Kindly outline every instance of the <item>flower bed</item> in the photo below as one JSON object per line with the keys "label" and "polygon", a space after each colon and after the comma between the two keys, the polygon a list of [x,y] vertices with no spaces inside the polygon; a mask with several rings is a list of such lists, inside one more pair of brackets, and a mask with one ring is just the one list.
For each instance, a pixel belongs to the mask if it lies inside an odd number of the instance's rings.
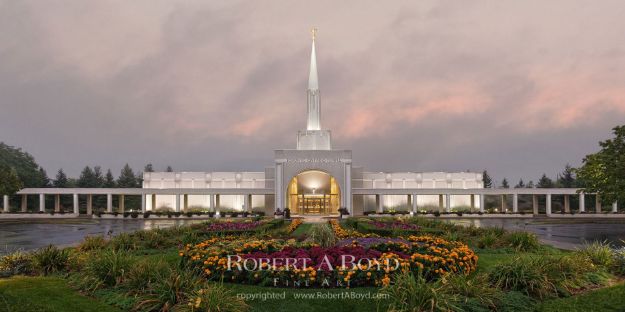
{"label": "flower bed", "polygon": [[287,233],[289,233],[289,234],[293,232],[303,223],[302,219],[293,219],[287,229]]}
{"label": "flower bed", "polygon": [[372,221],[370,224],[374,227],[378,229],[395,229],[411,231],[417,231],[421,228],[417,225],[403,222],[399,221],[384,222],[376,221]]}
{"label": "flower bed", "polygon": [[271,220],[230,220],[206,222],[199,225],[194,225],[192,227],[205,233],[252,233],[276,227],[282,225],[285,221],[273,219]]}
{"label": "flower bed", "polygon": [[467,274],[475,270],[478,258],[466,245],[458,242],[451,242],[428,236],[412,236],[398,240],[381,239],[368,241],[356,238],[337,246],[324,248],[308,243],[299,243],[294,240],[240,240],[231,236],[210,239],[196,245],[187,245],[180,251],[180,255],[188,264],[201,270],[208,280],[223,280],[239,283],[272,286],[329,287],[378,286],[389,285],[396,271],[412,271],[422,274],[428,279],[435,279],[450,273],[460,273]]}

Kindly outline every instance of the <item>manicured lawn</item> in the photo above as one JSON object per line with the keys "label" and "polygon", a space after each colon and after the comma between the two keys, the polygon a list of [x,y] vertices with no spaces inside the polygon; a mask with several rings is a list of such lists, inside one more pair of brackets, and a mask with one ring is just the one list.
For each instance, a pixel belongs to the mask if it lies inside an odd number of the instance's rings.
{"label": "manicured lawn", "polygon": [[308,233],[313,224],[308,223],[304,223],[297,227],[291,234],[291,236],[296,237],[300,237],[307,233]]}
{"label": "manicured lawn", "polygon": [[0,279],[0,311],[14,312],[57,311],[91,311],[98,312],[121,311],[113,307],[100,302],[95,299],[84,296],[72,289],[67,285],[67,281],[59,277],[26,277],[18,276],[7,279]]}
{"label": "manicured lawn", "polygon": [[561,311],[574,312],[578,311],[582,312],[605,311],[625,311],[625,284],[621,283],[619,285],[592,291],[582,295],[567,298],[563,298],[547,301],[541,304],[537,310],[546,312],[557,311]]}

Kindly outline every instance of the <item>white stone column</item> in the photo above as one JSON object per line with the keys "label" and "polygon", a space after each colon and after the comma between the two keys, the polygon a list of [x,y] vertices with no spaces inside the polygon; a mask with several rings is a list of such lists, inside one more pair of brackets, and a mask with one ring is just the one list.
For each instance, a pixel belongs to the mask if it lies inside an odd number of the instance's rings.
{"label": "white stone column", "polygon": [[41,212],[45,212],[45,195],[43,194],[39,194],[39,211]]}
{"label": "white stone column", "polygon": [[113,202],[112,198],[112,194],[108,193],[110,194],[107,194],[107,211],[108,213],[112,213],[113,212],[112,203]]}
{"label": "white stone column", "polygon": [[214,212],[216,211],[215,206],[215,196],[216,195],[213,194],[209,195],[209,210]]}
{"label": "white stone column", "polygon": [[377,195],[378,199],[378,213],[383,213],[383,206],[384,196],[383,194],[379,194]]}
{"label": "white stone column", "polygon": [[579,195],[579,212],[585,212],[585,194],[582,192],[580,192]]}
{"label": "white stone column", "polygon": [[73,213],[75,214],[79,214],[79,209],[78,194],[73,194]]}
{"label": "white stone column", "polygon": [[451,195],[449,194],[445,194],[445,202],[446,212],[451,212]]}
{"label": "white stone column", "polygon": [[275,207],[277,211],[277,209],[284,210],[283,189],[283,163],[280,162],[276,164],[276,167],[275,186],[276,192],[275,196],[276,204],[275,202],[276,207]]}
{"label": "white stone column", "polygon": [[550,193],[549,193],[547,194],[546,195],[546,214],[547,216],[551,215],[552,202],[551,197],[552,197]]}
{"label": "white stone column", "polygon": [[617,213],[618,211],[618,204],[616,200],[612,205],[612,211],[613,213]]}
{"label": "white stone column", "polygon": [[87,215],[92,215],[93,213],[93,196],[92,194],[88,194],[87,197]]}
{"label": "white stone column", "polygon": [[513,213],[517,213],[518,211],[518,194],[514,193],[516,194],[513,194]]}
{"label": "white stone column", "polygon": [[486,195],[482,194],[480,196],[479,194],[480,200],[480,208],[479,208],[482,213],[485,211],[485,196]]}
{"label": "white stone column", "polygon": [[60,194],[55,194],[55,200],[54,207],[54,211],[57,213],[61,211],[60,196]]}
{"label": "white stone column", "polygon": [[142,213],[145,213],[146,211],[146,196],[148,195],[144,194],[141,194],[141,209]]}
{"label": "white stone column", "polygon": [[533,215],[538,215],[539,213],[539,207],[538,196],[535,194],[533,194],[532,197],[532,201]]}
{"label": "white stone column", "polygon": [[21,212],[27,212],[27,204],[28,198],[26,194],[22,195],[21,206]]}
{"label": "white stone column", "polygon": [[3,211],[7,213],[10,212],[9,200],[9,196],[7,195],[3,195]]}
{"label": "white stone column", "polygon": [[570,199],[568,194],[564,194],[564,212],[566,213],[570,213]]}
{"label": "white stone column", "polygon": [[595,199],[596,213],[600,214],[601,212],[602,214],[602,209],[601,200],[599,194],[596,194]]}
{"label": "white stone column", "polygon": [[353,214],[352,209],[352,200],[351,179],[351,173],[352,169],[351,160],[345,164],[345,187],[344,191],[345,197],[345,207],[348,211],[351,216]]}
{"label": "white stone column", "polygon": [[245,194],[244,197],[244,212],[249,212],[250,210],[250,201],[249,194]]}
{"label": "white stone column", "polygon": [[417,202],[417,196],[416,194],[412,194],[412,209],[413,213],[417,213],[418,211],[417,212],[418,207]]}
{"label": "white stone column", "polygon": [[175,212],[180,212],[181,202],[181,194],[176,194],[175,197],[176,201],[175,199]]}

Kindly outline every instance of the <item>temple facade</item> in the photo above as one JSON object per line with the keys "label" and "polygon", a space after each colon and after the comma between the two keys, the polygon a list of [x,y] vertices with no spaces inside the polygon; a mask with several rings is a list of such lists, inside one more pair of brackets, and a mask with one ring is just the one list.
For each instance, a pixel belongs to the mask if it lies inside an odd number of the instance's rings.
{"label": "temple facade", "polygon": [[[294,215],[337,215],[339,208],[345,208],[353,215],[363,214],[368,211],[413,211],[417,208],[448,207],[480,208],[481,200],[474,195],[466,194],[442,195],[437,189],[483,189],[482,174],[473,172],[413,172],[408,170],[404,172],[370,172],[352,163],[352,150],[333,148],[330,130],[322,129],[320,92],[316,58],[315,35],[313,31],[307,99],[307,124],[305,130],[298,131],[296,148],[274,150],[274,164],[257,172],[144,172],[143,189],[190,189],[181,200],[179,195],[155,194],[146,198],[146,209],[181,209],[224,210],[260,210],[271,213],[289,208]],[[380,194],[379,189],[405,190],[404,194]],[[433,194],[423,194],[430,189]]]}

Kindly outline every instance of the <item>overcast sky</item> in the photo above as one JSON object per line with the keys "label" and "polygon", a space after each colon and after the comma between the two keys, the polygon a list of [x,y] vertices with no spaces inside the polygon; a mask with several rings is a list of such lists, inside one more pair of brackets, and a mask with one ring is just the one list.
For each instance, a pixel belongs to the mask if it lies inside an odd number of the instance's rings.
{"label": "overcast sky", "polygon": [[625,1],[618,1],[338,1],[196,1],[120,0],[116,1],[0,0],[0,140],[29,151],[51,176],[61,167],[74,176],[86,165],[99,165],[117,172],[126,161],[138,170],[150,161],[158,171],[169,165],[179,171],[260,170],[272,164],[273,149],[296,147],[295,132],[305,127],[306,93],[310,48],[310,27],[318,27],[317,51],[322,107],[322,127],[333,131],[333,147],[353,150],[354,163],[372,171],[456,171],[488,169],[497,180],[506,177],[514,183],[520,178],[536,180],[542,172],[554,176],[567,162],[577,166],[585,155],[598,149],[598,141],[611,137],[610,128],[625,122]]}

